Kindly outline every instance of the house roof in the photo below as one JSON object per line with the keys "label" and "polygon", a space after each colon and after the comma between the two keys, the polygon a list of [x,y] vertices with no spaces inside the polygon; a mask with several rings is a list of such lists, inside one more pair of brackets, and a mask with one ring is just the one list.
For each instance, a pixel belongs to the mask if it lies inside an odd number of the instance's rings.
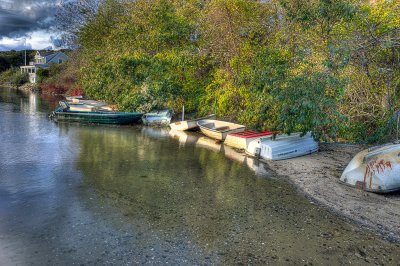
{"label": "house roof", "polygon": [[54,54],[54,51],[37,51],[37,54],[43,57],[46,57],[52,54]]}
{"label": "house roof", "polygon": [[48,62],[52,59],[58,54],[60,53],[58,52],[56,53],[50,54],[44,57],[46,57],[46,62]]}

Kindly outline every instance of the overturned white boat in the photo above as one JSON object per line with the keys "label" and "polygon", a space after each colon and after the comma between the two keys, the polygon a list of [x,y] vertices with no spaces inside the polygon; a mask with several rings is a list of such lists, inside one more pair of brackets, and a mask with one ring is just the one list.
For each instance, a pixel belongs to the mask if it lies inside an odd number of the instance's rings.
{"label": "overturned white boat", "polygon": [[250,142],[246,150],[247,154],[267,160],[280,160],[292,158],[312,153],[318,151],[318,144],[312,137],[310,132],[303,136],[299,133],[288,135],[287,134],[277,135],[275,139],[273,136],[259,138]]}
{"label": "overturned white boat", "polygon": [[353,158],[345,169],[340,179],[340,181],[348,185],[353,186],[368,191],[381,193],[385,193],[400,190],[400,144],[386,144],[361,151]]}

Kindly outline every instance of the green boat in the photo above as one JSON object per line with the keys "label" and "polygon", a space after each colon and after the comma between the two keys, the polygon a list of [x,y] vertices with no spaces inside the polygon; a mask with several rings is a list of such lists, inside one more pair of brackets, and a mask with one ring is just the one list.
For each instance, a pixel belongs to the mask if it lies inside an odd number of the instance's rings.
{"label": "green boat", "polygon": [[136,123],[140,121],[144,113],[132,112],[126,112],[104,111],[73,111],[69,110],[68,104],[64,102],[60,102],[60,106],[49,116],[56,121],[78,122],[85,123],[108,124],[129,124]]}

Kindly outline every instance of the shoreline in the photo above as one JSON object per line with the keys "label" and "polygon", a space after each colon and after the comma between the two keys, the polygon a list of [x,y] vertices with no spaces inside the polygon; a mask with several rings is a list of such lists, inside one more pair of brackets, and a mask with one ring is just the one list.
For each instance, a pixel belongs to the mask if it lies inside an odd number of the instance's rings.
{"label": "shoreline", "polygon": [[283,176],[311,201],[324,207],[336,214],[367,229],[372,229],[385,239],[392,242],[400,243],[400,192],[385,194],[379,194],[362,191],[353,187],[340,183],[339,179],[344,169],[356,153],[366,148],[365,146],[353,144],[321,143],[319,152],[309,155],[281,161],[263,161],[266,165],[278,175]]}
{"label": "shoreline", "polygon": [[[368,147],[366,145],[356,144],[330,143],[320,143],[320,147],[318,152],[308,155],[287,160],[277,161],[263,161],[261,162],[278,175],[284,177],[301,193],[309,200],[327,209],[340,217],[342,217],[350,222],[360,225],[364,228],[372,230],[387,240],[393,242],[400,243],[400,192],[385,194],[379,194],[362,191],[353,187],[348,186],[339,182],[339,179],[344,169],[356,153]],[[29,89],[19,87],[14,89],[25,91],[33,91]],[[246,156],[242,153],[238,153],[239,157]]]}

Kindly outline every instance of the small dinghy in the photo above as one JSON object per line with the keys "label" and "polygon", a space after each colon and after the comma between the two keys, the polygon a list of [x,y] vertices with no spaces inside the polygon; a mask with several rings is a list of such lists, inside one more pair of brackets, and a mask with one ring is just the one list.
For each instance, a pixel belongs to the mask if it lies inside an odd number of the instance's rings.
{"label": "small dinghy", "polygon": [[375,147],[361,151],[353,158],[345,169],[340,179],[340,181],[348,185],[368,191],[372,192],[385,193],[400,190],[400,144],[389,144]]}
{"label": "small dinghy", "polygon": [[103,101],[93,100],[89,99],[85,99],[84,100],[82,96],[68,96],[65,101],[68,106],[70,111],[86,112],[103,111],[115,111],[115,108],[114,108]]}
{"label": "small dinghy", "polygon": [[188,130],[192,130],[198,128],[197,122],[201,120],[208,119],[213,119],[215,118],[215,114],[212,114],[205,117],[197,118],[198,119],[188,120],[178,121],[170,124],[171,129],[176,130],[184,131]]}
{"label": "small dinghy", "polygon": [[229,146],[234,148],[241,149],[246,149],[250,142],[254,140],[258,139],[261,137],[266,137],[274,134],[275,132],[271,131],[267,131],[259,132],[252,130],[247,130],[241,132],[228,134],[226,138],[224,143]]}
{"label": "small dinghy", "polygon": [[281,160],[288,159],[305,155],[318,151],[318,143],[312,138],[310,132],[303,136],[299,133],[288,135],[285,134],[279,135],[274,139],[273,136],[264,137],[251,141],[246,150],[247,154],[267,160]]}
{"label": "small dinghy", "polygon": [[143,124],[146,125],[168,125],[170,122],[173,115],[174,114],[172,110],[167,109],[165,110],[161,110],[147,113],[143,115],[142,120]]}
{"label": "small dinghy", "polygon": [[228,134],[232,133],[241,132],[245,130],[245,126],[229,122],[228,122],[217,120],[205,119],[207,120],[201,120],[197,122],[197,123],[200,128],[201,132],[205,135],[209,137],[217,140],[224,141]]}
{"label": "small dinghy", "polygon": [[77,122],[86,123],[109,124],[129,124],[138,122],[141,118],[143,114],[136,112],[122,112],[100,111],[90,111],[86,110],[82,111],[71,110],[69,105],[63,101],[59,101],[59,107],[49,116],[56,121],[60,121]]}

